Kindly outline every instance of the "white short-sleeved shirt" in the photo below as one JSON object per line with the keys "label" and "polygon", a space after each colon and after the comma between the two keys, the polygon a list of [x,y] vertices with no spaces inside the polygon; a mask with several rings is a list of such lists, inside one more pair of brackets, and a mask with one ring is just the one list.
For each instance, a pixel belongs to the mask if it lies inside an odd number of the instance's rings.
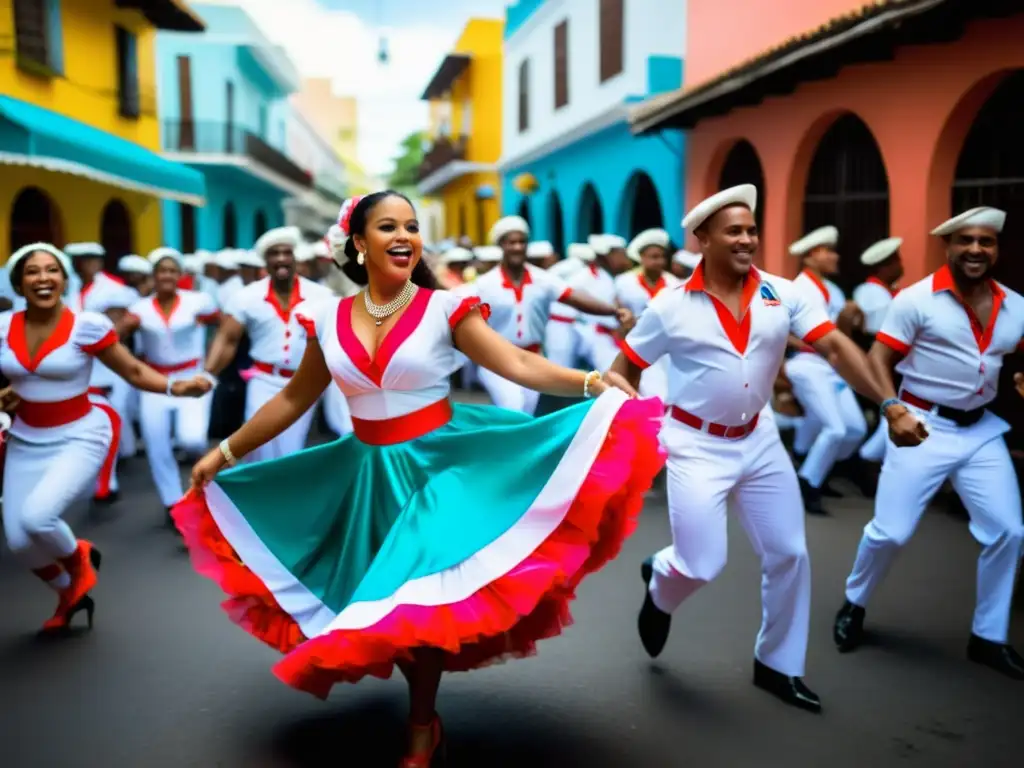
{"label": "white short-sleeved shirt", "polygon": [[345,394],[353,418],[372,421],[392,418],[415,412],[448,397],[450,393],[449,377],[464,363],[453,344],[453,330],[470,311],[480,307],[486,317],[488,310],[476,296],[464,297],[450,291],[435,291],[419,288],[412,301],[388,333],[374,355],[369,354],[354,332],[351,321],[354,297],[328,299],[304,304],[296,310],[297,320],[311,338],[317,338],[335,384]]}
{"label": "white short-sleeved shirt", "polygon": [[331,290],[296,275],[288,306],[280,307],[269,276],[254,282],[235,292],[224,312],[235,319],[245,328],[250,340],[250,355],[254,361],[289,371],[297,369],[305,350],[306,336],[295,317],[294,308],[304,301],[316,301],[332,297]]}
{"label": "white short-sleeved shirt", "polygon": [[[614,307],[616,296],[615,280],[608,271],[594,264],[589,264],[586,269],[582,270],[573,275],[569,282],[569,287],[574,291],[578,291]],[[618,329],[619,323],[615,316],[600,316],[578,313],[579,320],[587,326],[601,326],[610,330]]]}
{"label": "white short-sleeved shirt", "polygon": [[797,336],[810,345],[835,329],[821,302],[808,301],[791,281],[752,269],[744,285],[743,302],[748,308],[740,322],[718,299],[705,291],[703,261],[683,285],[662,293],[651,302],[625,340],[623,351],[634,364],[646,369],[664,355],[670,358],[669,381],[670,403],[704,421],[729,427],[741,426],[750,422],[769,402],[790,334]]}
{"label": "white short-sleeved shirt", "polygon": [[993,309],[987,328],[983,326],[959,297],[949,266],[944,266],[932,275],[900,291],[891,304],[876,339],[905,357],[895,367],[903,377],[902,390],[932,403],[962,410],[971,410],[986,405],[995,398],[1004,356],[1019,349],[1024,331],[1024,297],[993,280],[989,281],[993,296]]}
{"label": "white short-sleeved shirt", "polygon": [[[138,292],[120,279],[105,272],[99,272],[94,277],[90,284],[72,291],[66,301],[67,305],[76,313],[87,312],[104,313],[114,310],[126,310],[140,298]],[[91,385],[95,388],[109,388],[113,385],[118,376],[97,361],[92,367]]]}
{"label": "white short-sleeved shirt", "polygon": [[864,314],[864,332],[872,335],[876,334],[882,326],[885,315],[897,291],[876,277],[869,277],[867,281],[858,286],[853,293],[853,300]]}
{"label": "white short-sleeved shirt", "polygon": [[138,326],[136,338],[140,340],[140,352],[151,366],[164,373],[193,370],[201,367],[206,349],[206,332],[204,326],[214,323],[219,316],[215,300],[207,293],[188,290],[178,290],[174,303],[169,313],[165,316],[155,296],[138,301],[129,308],[129,313],[136,319]]}
{"label": "white short-sleeved shirt", "polygon": [[[0,369],[20,398],[31,403],[53,403],[65,401],[87,393],[95,356],[119,341],[112,322],[106,315],[92,312],[76,313],[66,307],[51,335],[32,357],[27,346],[24,312],[7,312],[0,316]],[[78,425],[78,421],[56,427],[44,428],[30,427],[16,417],[10,433],[29,442],[60,442]]]}
{"label": "white short-sleeved shirt", "polygon": [[680,284],[680,280],[667,271],[663,273],[657,282],[652,286],[648,284],[641,270],[635,270],[620,275],[615,278],[616,299],[620,305],[628,309],[638,318],[651,301],[664,290],[671,290]]}
{"label": "white short-sleeved shirt", "polygon": [[471,283],[456,288],[453,292],[461,296],[475,296],[490,307],[489,324],[506,339],[517,346],[525,348],[537,347],[543,342],[545,329],[552,305],[571,294],[571,290],[566,282],[544,270],[527,263],[524,267],[522,282],[517,286],[502,266],[495,268]]}
{"label": "white short-sleeved shirt", "polygon": [[228,307],[236,294],[247,286],[240,275],[234,274],[222,283],[216,286],[216,296],[218,304],[223,308]]}

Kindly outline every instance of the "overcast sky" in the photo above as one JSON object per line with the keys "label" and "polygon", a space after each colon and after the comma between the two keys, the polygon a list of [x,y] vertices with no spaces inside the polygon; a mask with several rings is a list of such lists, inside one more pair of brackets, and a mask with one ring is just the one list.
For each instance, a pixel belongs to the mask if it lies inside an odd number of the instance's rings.
{"label": "overcast sky", "polygon": [[[303,76],[332,77],[337,94],[357,96],[359,103],[359,158],[370,173],[387,173],[401,138],[427,125],[427,107],[418,99],[444,55],[450,50],[469,16],[502,18],[507,0],[202,0],[245,8],[272,41],[285,47]],[[387,38],[391,61],[386,66],[378,63],[377,54],[382,36]]]}

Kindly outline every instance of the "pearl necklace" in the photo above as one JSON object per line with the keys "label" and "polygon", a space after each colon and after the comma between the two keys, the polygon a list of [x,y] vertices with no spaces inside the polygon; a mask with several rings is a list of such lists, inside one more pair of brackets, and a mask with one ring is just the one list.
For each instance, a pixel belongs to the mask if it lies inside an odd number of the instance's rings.
{"label": "pearl necklace", "polygon": [[375,304],[370,297],[369,290],[364,291],[364,299],[366,310],[375,320],[376,325],[380,326],[389,317],[407,305],[416,293],[416,286],[409,280],[396,297],[391,301],[382,305]]}

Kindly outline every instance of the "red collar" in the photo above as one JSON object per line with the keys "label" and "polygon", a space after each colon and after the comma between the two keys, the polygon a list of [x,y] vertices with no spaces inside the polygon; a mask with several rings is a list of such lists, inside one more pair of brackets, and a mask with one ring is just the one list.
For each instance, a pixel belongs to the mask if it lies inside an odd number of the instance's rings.
{"label": "red collar", "polygon": [[300,289],[300,280],[298,276],[294,276],[288,306],[284,307],[281,306],[273,289],[273,281],[268,277],[268,288],[265,300],[272,305],[283,323],[287,324],[289,322],[291,310],[303,300]]}
{"label": "red collar", "polygon": [[181,302],[180,294],[176,293],[169,311],[165,314],[161,305],[157,297],[154,295],[152,299],[153,306],[157,314],[162,320],[166,326],[170,326],[171,319],[179,307]]}
{"label": "red collar", "polygon": [[828,288],[822,279],[809,270],[804,269],[802,273],[815,285],[822,294],[827,304],[830,302],[830,293]]}
{"label": "red collar", "polygon": [[[944,265],[932,275],[932,287],[933,293],[948,291],[952,292],[957,298],[961,298],[953,278],[952,273],[948,265]],[[1001,301],[1006,296],[1005,292],[997,282],[990,278],[987,282],[990,289],[994,297],[998,297]]]}
{"label": "red collar", "polygon": [[884,288],[894,297],[898,294],[899,290],[881,280],[875,276],[871,276],[867,278],[866,283],[878,285]]}
{"label": "red collar", "polygon": [[595,262],[591,262],[588,266],[591,273],[594,277],[598,277],[600,268]]}
{"label": "red collar", "polygon": [[28,371],[34,373],[42,362],[48,355],[61,347],[69,341],[75,324],[75,314],[65,306],[58,321],[51,334],[43,342],[33,356],[29,354],[25,323],[25,311],[17,312],[12,316],[8,332],[7,342],[11,350],[20,364]]}
{"label": "red collar", "polygon": [[524,266],[521,282],[518,285],[514,283],[511,277],[506,270],[503,263],[499,267],[502,279],[502,288],[514,291],[516,302],[521,303],[523,299],[523,293],[525,286],[532,283],[532,278],[528,269]]}
{"label": "red collar", "polygon": [[955,283],[949,265],[945,265],[932,275],[932,293],[949,292],[963,308],[967,316],[980,352],[984,352],[991,342],[998,315],[1006,294],[1000,285],[993,279],[986,281],[993,296],[992,310],[987,325],[983,326],[973,309],[965,303]]}
{"label": "red collar", "polygon": [[705,285],[704,264],[702,259],[684,286],[685,292],[704,292],[713,304],[723,330],[735,349],[741,356],[745,354],[749,340],[751,325],[751,302],[761,283],[761,277],[758,270],[752,266],[744,280],[741,297],[741,319],[738,321],[730,310],[715,296],[707,292]]}
{"label": "red collar", "polygon": [[643,271],[639,271],[637,276],[639,284],[648,294],[650,298],[656,297],[661,290],[665,288],[666,282],[663,274],[659,276],[659,278],[652,287],[649,285],[645,278]]}

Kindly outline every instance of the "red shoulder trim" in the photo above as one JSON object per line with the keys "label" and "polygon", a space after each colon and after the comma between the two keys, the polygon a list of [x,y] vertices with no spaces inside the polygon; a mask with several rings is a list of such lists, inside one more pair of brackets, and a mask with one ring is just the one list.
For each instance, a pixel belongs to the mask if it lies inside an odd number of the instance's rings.
{"label": "red shoulder trim", "polygon": [[221,315],[220,311],[216,311],[209,313],[196,315],[196,319],[199,324],[207,325],[215,323],[220,319]]}
{"label": "red shoulder trim", "polygon": [[629,345],[627,341],[622,340],[619,346],[621,353],[632,363],[642,370],[649,368],[651,364],[646,361]]}
{"label": "red shoulder trim", "polygon": [[295,320],[304,330],[310,339],[315,339],[318,337],[314,320],[300,313],[296,313]]}
{"label": "red shoulder trim", "polygon": [[480,297],[468,297],[462,300],[462,301],[449,318],[450,329],[454,330],[461,321],[474,309],[479,309],[481,315],[485,321],[489,319],[491,312],[490,306],[486,303],[481,303]]}
{"label": "red shoulder trim", "polygon": [[882,332],[878,332],[875,337],[877,341],[883,344],[901,355],[906,356],[910,351],[911,347],[902,341]]}
{"label": "red shoulder trim", "polygon": [[118,335],[114,330],[110,330],[98,341],[91,344],[81,346],[82,351],[87,354],[95,356],[106,349],[118,343]]}
{"label": "red shoulder trim", "polygon": [[813,344],[836,329],[836,326],[830,321],[826,321],[813,328],[803,337],[802,341],[809,345]]}

